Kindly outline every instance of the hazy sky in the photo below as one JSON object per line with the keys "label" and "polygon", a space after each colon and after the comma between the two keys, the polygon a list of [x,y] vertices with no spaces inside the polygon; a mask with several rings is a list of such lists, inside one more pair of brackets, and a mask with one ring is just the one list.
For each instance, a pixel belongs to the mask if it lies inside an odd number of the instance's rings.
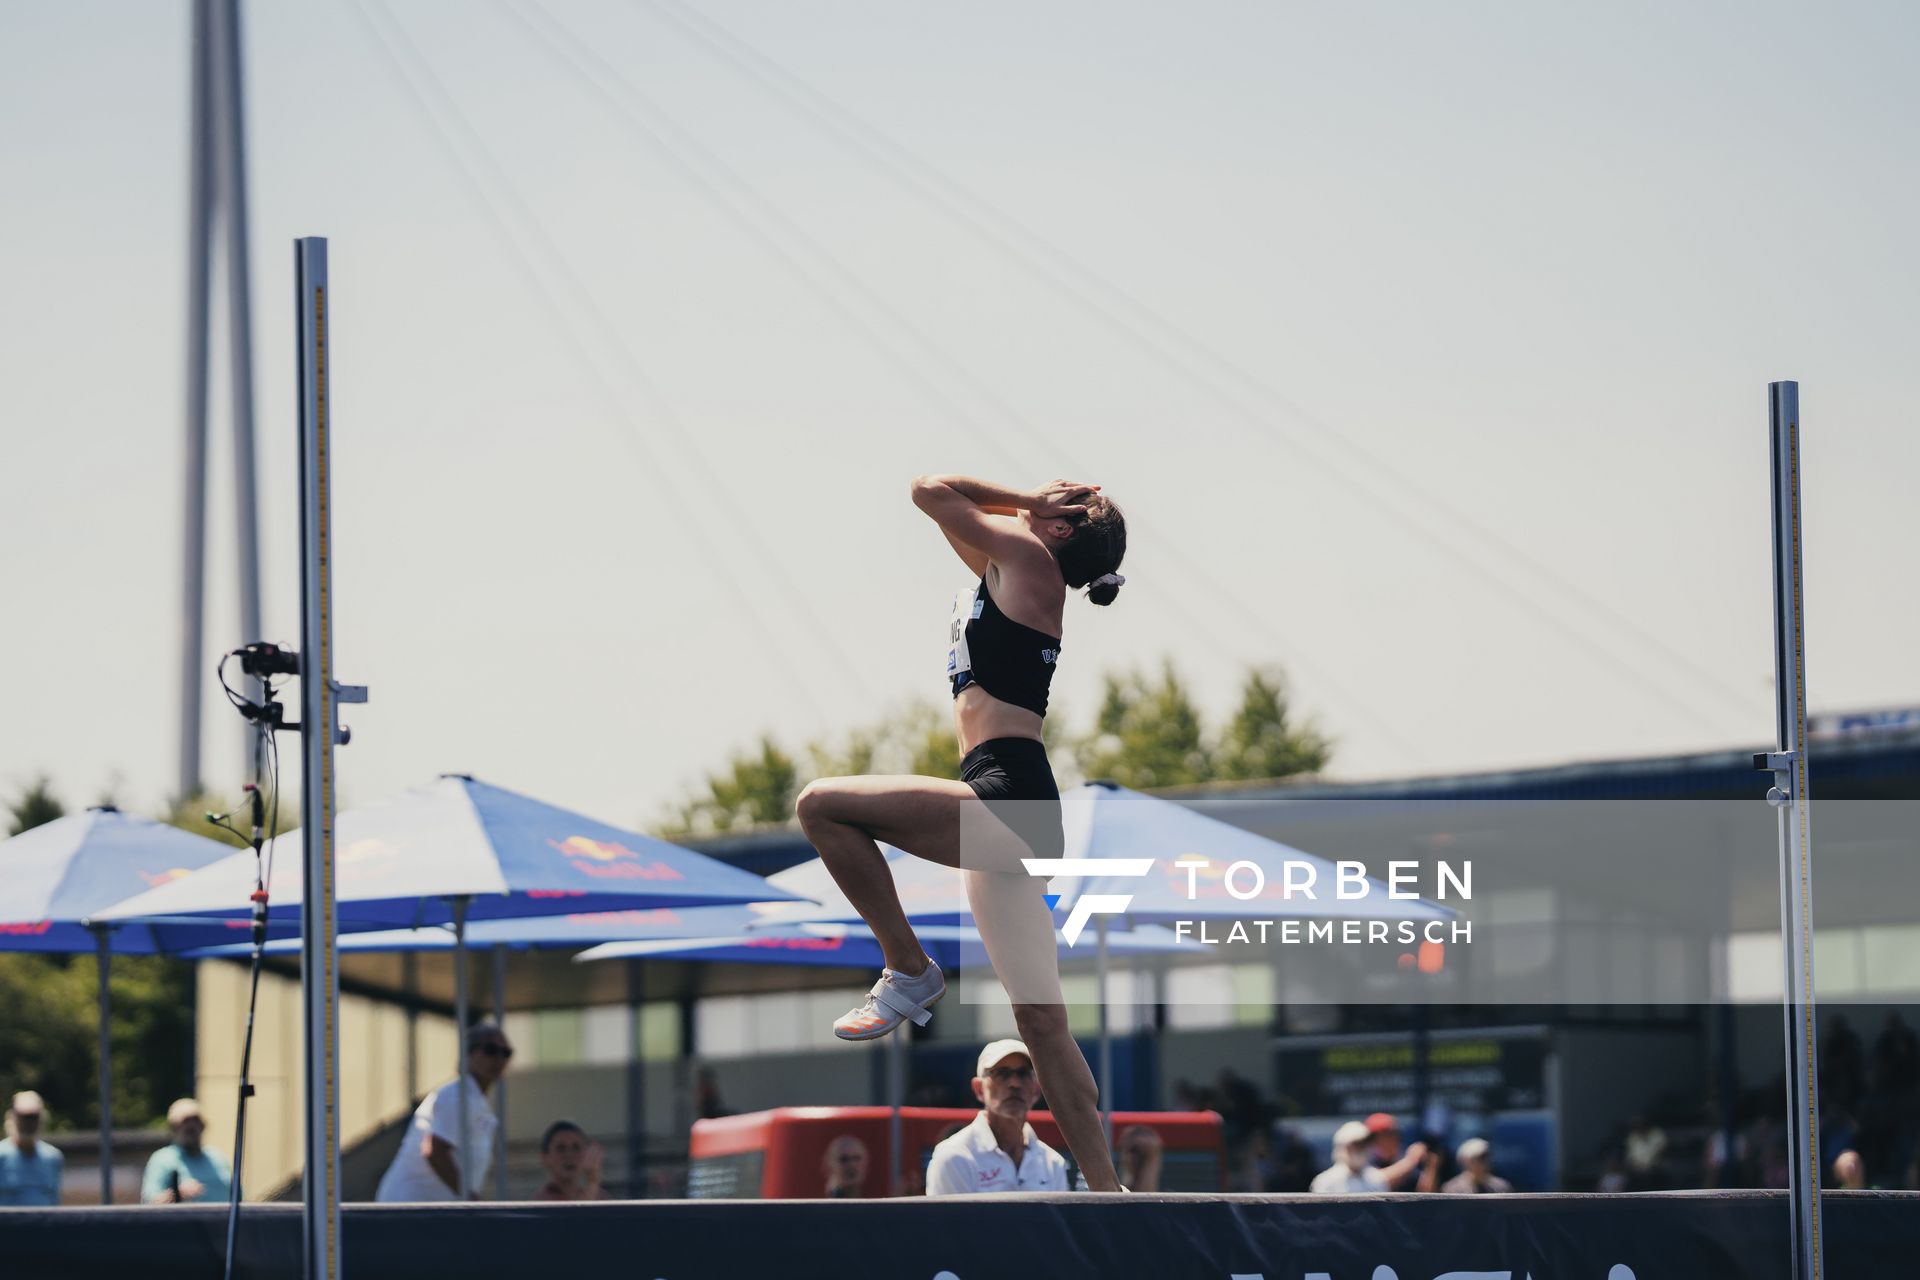
{"label": "hazy sky", "polygon": [[[1133,520],[1127,586],[1112,609],[1070,603],[1055,708],[1085,727],[1102,672],[1172,657],[1217,720],[1249,664],[1284,665],[1302,706],[1338,738],[1335,773],[1360,778],[1763,742],[1772,722],[1765,383],[1803,381],[1811,702],[1828,709],[1920,702],[1920,556],[1909,528],[1920,461],[1917,10],[1911,5],[862,3],[330,1],[245,6],[255,314],[268,635],[299,636],[290,241],[332,238],[338,678],[373,686],[340,764],[349,805],[453,769],[636,824],[765,730],[793,745],[939,699],[947,598],[966,573],[906,496],[914,473],[958,470],[1029,485],[1061,474],[1103,483]],[[0,424],[0,788],[46,771],[67,800],[158,805],[176,774],[188,67],[187,4],[15,0],[0,10]],[[237,642],[224,360],[216,361],[208,655]],[[237,784],[238,722],[209,691],[207,778]]]}

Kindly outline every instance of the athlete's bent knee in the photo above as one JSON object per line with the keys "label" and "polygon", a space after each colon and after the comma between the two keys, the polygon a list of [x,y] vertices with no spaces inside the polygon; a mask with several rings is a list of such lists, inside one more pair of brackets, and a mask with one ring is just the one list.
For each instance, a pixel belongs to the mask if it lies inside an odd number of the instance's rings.
{"label": "athlete's bent knee", "polygon": [[831,820],[835,789],[833,779],[817,779],[807,784],[797,798],[795,808],[796,816],[804,828],[808,824]]}

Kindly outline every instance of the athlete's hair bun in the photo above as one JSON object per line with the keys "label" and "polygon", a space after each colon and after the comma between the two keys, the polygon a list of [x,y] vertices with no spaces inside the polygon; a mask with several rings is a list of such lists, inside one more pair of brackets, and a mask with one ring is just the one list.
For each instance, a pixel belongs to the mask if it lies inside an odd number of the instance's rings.
{"label": "athlete's hair bun", "polygon": [[1095,604],[1104,606],[1110,604],[1116,597],[1120,587],[1125,581],[1124,576],[1116,572],[1110,572],[1092,580],[1087,587],[1087,594],[1090,601]]}
{"label": "athlete's hair bun", "polygon": [[1126,551],[1125,520],[1119,508],[1105,495],[1095,493],[1086,500],[1086,515],[1073,524],[1071,535],[1059,546],[1056,554],[1064,582],[1071,588],[1086,588],[1088,599],[1099,606],[1111,603],[1124,579],[1118,572]]}

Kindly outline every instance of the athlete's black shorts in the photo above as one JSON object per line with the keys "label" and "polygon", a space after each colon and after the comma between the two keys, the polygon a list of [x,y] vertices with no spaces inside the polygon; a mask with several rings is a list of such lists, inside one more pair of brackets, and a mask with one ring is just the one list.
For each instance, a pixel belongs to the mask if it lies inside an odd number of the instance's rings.
{"label": "athlete's black shorts", "polygon": [[996,738],[981,743],[968,752],[961,763],[961,778],[1003,823],[1019,835],[1037,857],[1056,858],[1062,856],[1064,846],[1058,788],[1042,742],[1025,738]]}

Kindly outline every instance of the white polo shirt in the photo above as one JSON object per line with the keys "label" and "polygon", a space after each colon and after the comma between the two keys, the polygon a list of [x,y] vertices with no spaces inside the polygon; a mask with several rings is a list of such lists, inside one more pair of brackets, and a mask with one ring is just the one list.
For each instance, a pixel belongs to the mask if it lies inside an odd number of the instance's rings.
{"label": "white polo shirt", "polygon": [[1367,1166],[1356,1172],[1351,1170],[1343,1163],[1337,1163],[1315,1176],[1310,1185],[1310,1192],[1326,1194],[1346,1194],[1384,1192],[1391,1189],[1384,1174],[1378,1168]]}
{"label": "white polo shirt", "polygon": [[469,1190],[482,1188],[490,1171],[494,1152],[493,1141],[498,1122],[485,1095],[471,1075],[461,1077],[467,1091],[469,1141],[463,1145],[459,1133],[459,1094],[452,1080],[431,1092],[416,1110],[408,1130],[376,1191],[377,1202],[421,1202],[454,1201],[457,1197],[428,1164],[422,1149],[428,1136],[438,1136],[457,1150],[467,1145]]}
{"label": "white polo shirt", "polygon": [[936,1145],[926,1174],[927,1195],[947,1195],[1013,1191],[1036,1192],[1063,1192],[1069,1190],[1066,1159],[1038,1139],[1030,1125],[1024,1127],[1025,1146],[1020,1166],[1016,1171],[1012,1159],[1000,1148],[988,1121],[987,1113],[982,1109],[970,1125]]}

